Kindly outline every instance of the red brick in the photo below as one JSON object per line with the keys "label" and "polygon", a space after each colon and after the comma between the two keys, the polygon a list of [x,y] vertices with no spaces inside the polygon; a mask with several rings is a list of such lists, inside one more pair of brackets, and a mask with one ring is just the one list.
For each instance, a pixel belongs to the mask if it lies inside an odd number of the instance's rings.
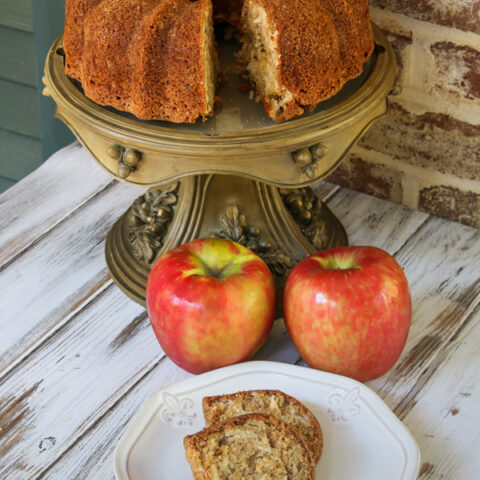
{"label": "red brick", "polygon": [[477,0],[462,0],[446,1],[440,2],[436,0],[370,0],[370,5],[401,14],[417,19],[436,24],[446,26],[451,26],[466,31],[470,31],[480,33],[480,2]]}
{"label": "red brick", "polygon": [[480,228],[480,195],[469,191],[465,192],[448,186],[434,186],[429,188],[425,188],[420,191],[419,200],[419,209],[426,212],[448,219],[478,228]]}
{"label": "red brick", "polygon": [[366,148],[381,152],[410,164],[433,171],[451,174],[460,177],[476,180],[480,178],[480,126],[475,126],[455,119],[447,115],[435,113],[426,113],[422,115],[413,114],[398,104],[391,102],[388,114],[376,122],[360,141],[360,145]]}
{"label": "red brick", "polygon": [[431,46],[431,50],[435,58],[436,69],[435,82],[435,89],[441,93],[447,92],[468,100],[473,100],[480,105],[480,51],[474,49],[466,46],[460,46],[450,42],[440,42]]}
{"label": "red brick", "polygon": [[337,170],[325,180],[384,199],[389,199],[398,203],[402,202],[403,190],[401,182],[402,174],[385,166],[367,162],[356,155],[350,155],[350,157],[343,162]]}

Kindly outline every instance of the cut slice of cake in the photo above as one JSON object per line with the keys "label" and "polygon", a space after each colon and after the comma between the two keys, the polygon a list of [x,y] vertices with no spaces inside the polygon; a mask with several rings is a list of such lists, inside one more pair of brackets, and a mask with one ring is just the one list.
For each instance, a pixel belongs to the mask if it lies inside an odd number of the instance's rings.
{"label": "cut slice of cake", "polygon": [[296,399],[278,390],[253,390],[218,396],[203,397],[202,405],[206,425],[210,426],[216,423],[225,421],[230,418],[244,414],[253,413],[270,414],[285,422],[295,429],[305,442],[311,454],[313,460],[316,464],[320,458],[323,446],[323,438],[321,428],[316,418],[306,406]]}
{"label": "cut slice of cake", "polygon": [[267,114],[278,123],[302,114],[305,108],[311,109],[319,102],[330,97],[340,90],[344,82],[340,57],[340,47],[334,22],[331,14],[323,5],[321,0],[283,2],[283,0],[246,0],[243,7],[240,27],[243,46],[239,58],[246,63],[246,68],[257,93],[261,96]]}
{"label": "cut slice of cake", "polygon": [[271,415],[253,414],[246,414],[214,425],[184,439],[185,454],[190,465],[195,480],[314,480],[314,465],[308,449],[302,439],[294,429],[284,422]]}

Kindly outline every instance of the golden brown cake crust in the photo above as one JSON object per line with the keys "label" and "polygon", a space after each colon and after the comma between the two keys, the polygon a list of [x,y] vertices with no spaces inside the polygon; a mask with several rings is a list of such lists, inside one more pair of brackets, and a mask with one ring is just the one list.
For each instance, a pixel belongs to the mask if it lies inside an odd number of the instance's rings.
{"label": "golden brown cake crust", "polygon": [[323,447],[323,437],[320,425],[316,418],[306,406],[295,398],[278,390],[252,390],[217,396],[204,397],[202,401],[203,413],[207,427],[219,422],[222,422],[234,416],[251,413],[271,414],[293,427],[303,439],[309,450],[315,464],[319,461]]}
{"label": "golden brown cake crust", "polygon": [[82,86],[87,97],[102,105],[109,105],[121,110],[125,110],[134,113],[134,109],[131,100],[132,84],[134,80],[132,74],[135,45],[135,35],[143,19],[155,6],[158,0],[125,0],[121,2],[117,0],[104,0],[89,12],[85,18],[84,47],[82,61],[83,66],[81,74]]}
{"label": "golden brown cake crust", "polygon": [[339,48],[340,62],[342,70],[342,76],[344,81],[357,77],[362,71],[364,60],[362,52],[361,54],[358,30],[356,19],[351,8],[346,0],[323,0],[323,5],[331,15],[335,28],[339,44]]}
{"label": "golden brown cake crust", "polygon": [[202,62],[202,32],[205,21],[205,12],[212,14],[210,0],[200,0],[193,3],[187,0],[103,0],[72,2],[67,3],[64,45],[66,56],[66,73],[81,82],[86,96],[99,104],[112,106],[120,110],[129,112],[142,119],[154,119],[175,122],[194,122],[198,117],[213,113],[207,111],[204,86],[204,66]]}
{"label": "golden brown cake crust", "polygon": [[[218,424],[213,425],[197,433],[184,438],[185,455],[191,467],[194,479],[198,480],[221,479],[237,479],[244,478],[276,480],[281,478],[295,480],[314,480],[314,465],[308,449],[303,440],[296,431],[284,422],[273,416],[254,413],[239,416]],[[274,474],[279,470],[283,472],[281,476]],[[235,469],[240,466],[242,473]],[[238,437],[241,442],[235,442]]]}
{"label": "golden brown cake crust", "polygon": [[87,15],[101,0],[66,0],[65,5],[65,21],[63,45],[66,56],[65,69],[67,75],[79,81],[82,81],[82,59],[84,44],[84,23]]}
{"label": "golden brown cake crust", "polygon": [[207,108],[204,87],[204,68],[201,55],[202,47],[202,30],[206,10],[212,16],[210,0],[199,0],[193,3],[188,0],[165,0],[145,18],[137,32],[134,61],[135,68],[133,76],[137,84],[132,99],[135,116],[144,119],[160,119],[178,123],[185,122],[194,122],[198,117],[207,115]]}
{"label": "golden brown cake crust", "polygon": [[347,0],[347,2],[350,6],[355,17],[358,31],[361,55],[363,55],[363,62],[365,62],[373,51],[374,46],[373,35],[370,18],[368,0]]}

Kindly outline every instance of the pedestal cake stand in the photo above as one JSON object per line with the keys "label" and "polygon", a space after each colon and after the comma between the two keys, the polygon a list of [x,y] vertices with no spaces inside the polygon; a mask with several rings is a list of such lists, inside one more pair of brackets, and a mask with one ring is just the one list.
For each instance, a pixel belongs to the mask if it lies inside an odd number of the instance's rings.
{"label": "pedestal cake stand", "polygon": [[[106,242],[106,259],[108,268],[116,284],[133,300],[145,305],[145,291],[148,274],[156,258],[166,251],[195,238],[220,237],[233,240],[249,247],[262,257],[272,271],[280,289],[290,268],[304,257],[322,249],[348,244],[347,236],[341,224],[308,186],[333,172],[367,128],[388,110],[387,96],[395,91],[396,63],[391,46],[383,33],[374,25],[375,49],[361,76],[347,83],[341,92],[302,117],[276,125],[265,114],[262,105],[253,101],[251,92],[242,92],[237,75],[228,76],[219,93],[223,100],[211,119],[191,125],[141,121],[132,116],[96,104],[85,97],[80,86],[65,76],[62,37],[58,38],[49,51],[45,68],[45,94],[51,96],[56,103],[56,116],[64,121],[100,166],[116,179],[150,189],[136,200],[112,228]],[[227,41],[221,48],[222,66],[234,61],[233,51],[239,47]]]}

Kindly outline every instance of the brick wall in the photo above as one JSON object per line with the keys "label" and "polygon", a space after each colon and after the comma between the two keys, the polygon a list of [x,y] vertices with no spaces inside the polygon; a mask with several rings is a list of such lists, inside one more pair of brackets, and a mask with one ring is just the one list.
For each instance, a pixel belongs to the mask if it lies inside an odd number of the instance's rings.
{"label": "brick wall", "polygon": [[387,33],[397,55],[402,91],[399,96],[391,97],[389,114],[377,122],[366,134],[352,152],[350,156],[328,180],[446,218],[480,228],[480,0],[370,0],[371,19]]}

